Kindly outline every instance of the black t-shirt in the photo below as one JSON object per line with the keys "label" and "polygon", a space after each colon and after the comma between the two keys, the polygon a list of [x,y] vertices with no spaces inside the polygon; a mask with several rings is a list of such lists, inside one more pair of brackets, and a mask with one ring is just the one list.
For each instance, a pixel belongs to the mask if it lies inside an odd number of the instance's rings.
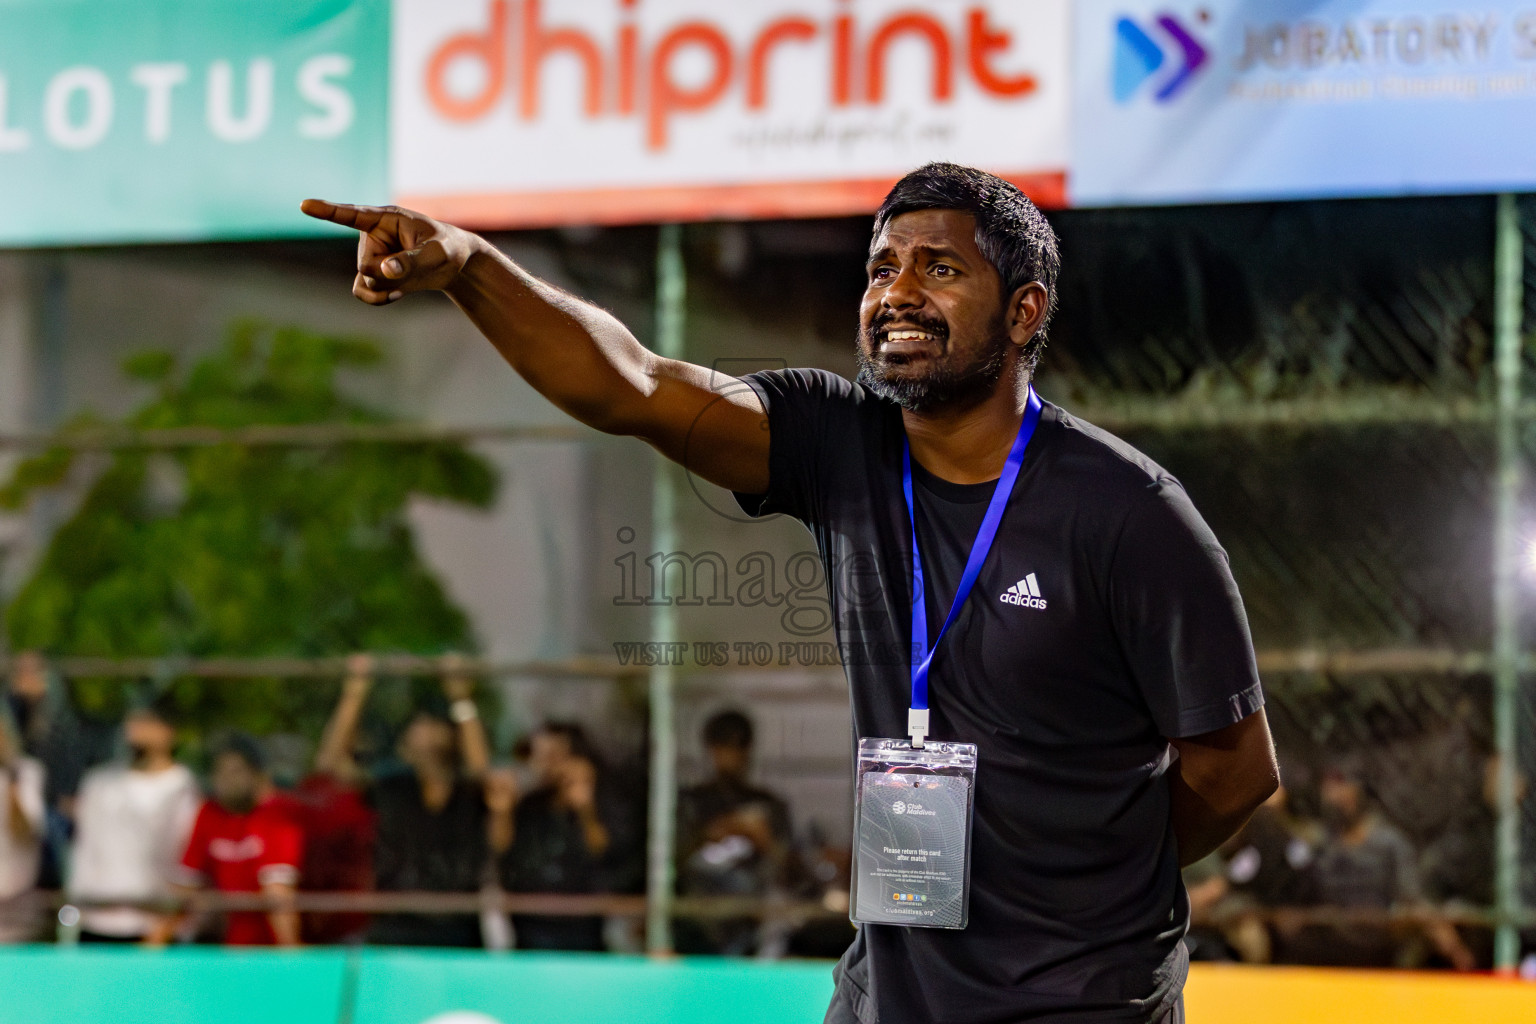
{"label": "black t-shirt", "polygon": [[[501,857],[499,867],[503,886],[510,892],[584,894],[630,891],[643,868],[641,853],[636,847],[630,815],[624,801],[604,783],[597,787],[597,815],[608,833],[608,847],[597,856],[588,847],[584,828],[576,813],[561,805],[553,788],[541,788],[520,799],[515,812],[514,845]],[[557,917],[537,915],[513,915],[518,948],[531,949],[604,951],[603,917]]]}
{"label": "black t-shirt", "polygon": [[[375,862],[376,889],[385,891],[474,892],[480,888],[487,861],[486,810],[480,786],[464,779],[456,782],[447,803],[436,812],[426,807],[417,776],[408,772],[382,778],[373,785],[372,798],[379,815]],[[368,941],[388,945],[455,946],[475,947],[482,944],[477,914],[384,914],[374,917]]]}
{"label": "black t-shirt", "polygon": [[[1172,1006],[1188,969],[1181,939],[1189,920],[1168,803],[1172,739],[1230,726],[1263,706],[1250,636],[1224,553],[1175,478],[1121,441],[1046,403],[996,540],[970,598],[940,645],[929,675],[933,738],[978,743],[969,927],[961,932],[867,924],[839,967],[839,986],[868,1024],[1000,1024],[1022,1020],[1151,1021]],[[836,631],[851,687],[854,727],[858,736],[904,737],[909,700],[910,528],[902,493],[900,408],[829,372],[791,369],[748,376],[769,411],[770,492],[736,497],[749,514],[789,513],[811,528],[827,573]],[[924,596],[931,638],[944,620],[994,485],[951,485],[914,465],[917,530],[929,591]]]}

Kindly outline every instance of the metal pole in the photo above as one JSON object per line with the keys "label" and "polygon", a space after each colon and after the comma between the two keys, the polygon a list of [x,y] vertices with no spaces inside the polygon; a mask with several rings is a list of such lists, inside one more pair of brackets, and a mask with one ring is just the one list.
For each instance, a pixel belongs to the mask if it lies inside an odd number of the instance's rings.
{"label": "metal pole", "polygon": [[[647,951],[663,955],[672,953],[672,910],[674,898],[674,857],[677,778],[677,753],[674,696],[677,669],[662,656],[649,673],[650,746],[649,836],[647,886]],[[680,225],[671,224],[660,227],[657,252],[656,353],[668,358],[681,359],[684,349],[686,274],[682,253],[682,233]],[[652,551],[665,553],[676,549],[676,508],[678,491],[675,466],[657,454],[652,497]],[[664,578],[653,581],[650,639],[657,644],[672,644],[678,640],[677,608],[665,594]]]}
{"label": "metal pole", "polygon": [[1495,480],[1494,609],[1493,667],[1495,748],[1498,755],[1495,875],[1497,926],[1495,937],[1495,969],[1513,972],[1519,956],[1518,920],[1521,900],[1519,881],[1519,807],[1517,799],[1518,742],[1517,727],[1520,674],[1519,602],[1521,457],[1517,410],[1520,398],[1523,297],[1523,245],[1515,196],[1504,193],[1497,200],[1495,264],[1495,360],[1497,387],[1497,468]]}

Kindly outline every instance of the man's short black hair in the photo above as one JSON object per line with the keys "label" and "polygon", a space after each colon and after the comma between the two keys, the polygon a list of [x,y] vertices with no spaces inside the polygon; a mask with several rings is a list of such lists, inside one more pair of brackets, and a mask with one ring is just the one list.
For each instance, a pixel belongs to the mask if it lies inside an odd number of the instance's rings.
{"label": "man's short black hair", "polygon": [[126,718],[149,718],[174,730],[181,724],[181,716],[179,707],[170,694],[166,693],[135,703],[127,712]]}
{"label": "man's short black hair", "polygon": [[705,747],[728,747],[736,749],[749,749],[753,742],[753,727],[749,718],[740,711],[726,710],[717,713],[709,718],[704,725],[702,737]]}
{"label": "man's short black hair", "polygon": [[1001,276],[1004,297],[1010,297],[1020,286],[1037,281],[1048,291],[1047,313],[1036,333],[1024,350],[1024,369],[1032,375],[1046,342],[1047,328],[1056,307],[1060,257],[1058,239],[1045,217],[1018,186],[987,172],[947,162],[933,162],[911,172],[895,184],[876,213],[872,238],[878,238],[896,216],[910,212],[932,209],[951,209],[970,213],[976,218],[976,245]]}
{"label": "man's short black hair", "polygon": [[539,727],[538,732],[564,738],[572,756],[585,759],[596,765],[601,765],[596,748],[581,725],[573,721],[557,720],[547,720]]}
{"label": "man's short black hair", "polygon": [[248,734],[236,732],[226,735],[213,749],[211,761],[216,763],[223,756],[236,756],[243,760],[252,771],[260,774],[266,772],[266,756],[259,742]]}

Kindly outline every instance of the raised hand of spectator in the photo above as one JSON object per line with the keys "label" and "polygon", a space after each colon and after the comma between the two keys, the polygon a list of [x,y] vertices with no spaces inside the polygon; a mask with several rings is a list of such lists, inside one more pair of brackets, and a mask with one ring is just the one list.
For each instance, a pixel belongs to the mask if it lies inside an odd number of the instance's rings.
{"label": "raised hand of spectator", "polygon": [[456,703],[462,700],[471,700],[473,692],[473,680],[467,669],[467,661],[461,654],[451,653],[444,656],[441,660],[443,670],[442,687],[445,697],[451,702]]}
{"label": "raised hand of spectator", "polygon": [[376,667],[375,659],[371,653],[359,652],[348,656],[346,660],[346,673],[343,684],[343,694],[347,696],[362,697],[367,695],[374,683]]}
{"label": "raised hand of spectator", "polygon": [[449,703],[449,714],[457,729],[465,777],[482,780],[489,769],[490,749],[484,728],[479,718],[478,709],[472,698],[474,681],[468,670],[467,660],[461,654],[449,653],[441,659],[443,692]]}
{"label": "raised hand of spectator", "polygon": [[357,784],[361,773],[353,754],[354,742],[364,706],[374,681],[375,662],[371,654],[355,653],[346,658],[346,672],[339,701],[323,731],[315,762],[316,773],[350,784]]}

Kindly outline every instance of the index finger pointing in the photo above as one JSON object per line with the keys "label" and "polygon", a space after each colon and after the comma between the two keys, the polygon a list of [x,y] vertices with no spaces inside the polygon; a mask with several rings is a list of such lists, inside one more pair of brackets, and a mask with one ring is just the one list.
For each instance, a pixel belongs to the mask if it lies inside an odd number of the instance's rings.
{"label": "index finger pointing", "polygon": [[301,211],[308,216],[361,231],[368,231],[378,225],[387,212],[384,208],[333,203],[318,199],[306,199],[301,204]]}

